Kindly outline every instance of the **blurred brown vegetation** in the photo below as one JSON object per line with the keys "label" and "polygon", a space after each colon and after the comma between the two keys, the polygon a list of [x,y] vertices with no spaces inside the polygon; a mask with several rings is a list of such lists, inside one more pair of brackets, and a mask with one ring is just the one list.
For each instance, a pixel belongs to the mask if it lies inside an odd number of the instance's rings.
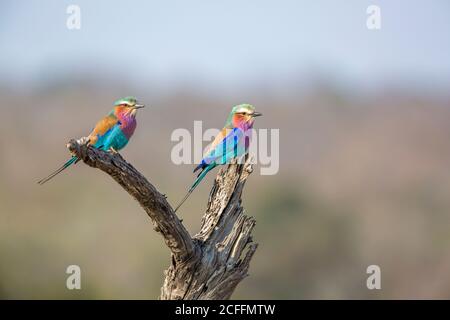
{"label": "blurred brown vegetation", "polygon": [[[64,144],[71,138],[86,135],[98,119],[108,112],[113,101],[120,96],[134,94],[150,107],[139,113],[137,130],[130,144],[120,153],[176,204],[194,178],[189,165],[175,166],[170,159],[170,133],[177,128],[192,129],[194,120],[204,120],[204,128],[221,127],[231,106],[243,102],[253,103],[265,116],[258,119],[256,128],[280,128],[280,172],[273,176],[261,176],[257,167],[244,191],[244,204],[249,214],[256,216],[255,240],[261,244],[251,265],[250,276],[237,288],[234,298],[294,299],[313,298],[450,298],[450,99],[401,90],[387,90],[357,95],[321,86],[304,92],[280,94],[257,88],[245,92],[220,94],[220,89],[197,91],[185,85],[161,93],[151,89],[114,86],[97,86],[93,83],[69,85],[61,83],[28,91],[0,89],[2,119],[0,129],[0,298],[98,298],[154,299],[158,296],[165,268],[169,265],[169,253],[160,236],[155,233],[148,218],[135,201],[106,175],[80,163],[41,188],[35,182],[58,166],[69,156]],[[191,233],[198,231],[214,172],[196,191],[180,212]],[[382,291],[369,291],[366,287],[366,267],[372,264],[380,265],[382,272]],[[80,265],[82,272],[82,290],[67,291],[65,268],[71,264]]]}

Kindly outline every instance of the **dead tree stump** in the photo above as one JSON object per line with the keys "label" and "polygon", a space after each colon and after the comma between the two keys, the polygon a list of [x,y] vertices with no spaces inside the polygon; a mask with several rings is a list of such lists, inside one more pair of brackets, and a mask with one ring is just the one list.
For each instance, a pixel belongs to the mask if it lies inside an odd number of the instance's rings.
{"label": "dead tree stump", "polygon": [[125,161],[120,154],[112,154],[79,143],[75,140],[71,140],[67,146],[70,151],[88,165],[101,170],[109,175],[118,183],[138,202],[151,219],[155,230],[160,233],[171,252],[171,264],[165,273],[165,277],[161,291],[160,299],[166,300],[183,299],[229,299],[237,286],[248,274],[249,264],[257,248],[257,244],[252,242],[251,233],[255,225],[255,219],[246,215],[241,203],[241,195],[246,181],[253,169],[249,159],[243,164],[232,163],[220,170],[216,178],[210,194],[206,211],[202,218],[201,230],[192,238],[165,197],[149,181],[130,164]]}

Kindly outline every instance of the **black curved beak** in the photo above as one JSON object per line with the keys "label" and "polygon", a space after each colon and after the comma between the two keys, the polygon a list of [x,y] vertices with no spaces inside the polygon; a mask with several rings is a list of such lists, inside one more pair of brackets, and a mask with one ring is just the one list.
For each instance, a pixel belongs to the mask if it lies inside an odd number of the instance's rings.
{"label": "black curved beak", "polygon": [[262,113],[258,112],[254,112],[252,115],[252,117],[255,117],[262,116]]}

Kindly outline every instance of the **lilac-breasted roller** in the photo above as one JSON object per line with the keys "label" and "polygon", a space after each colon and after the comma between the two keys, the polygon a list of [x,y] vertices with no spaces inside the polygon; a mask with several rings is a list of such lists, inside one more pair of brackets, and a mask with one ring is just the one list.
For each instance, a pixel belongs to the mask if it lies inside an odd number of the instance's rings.
{"label": "lilac-breasted roller", "polygon": [[[129,96],[115,101],[114,106],[110,113],[99,121],[84,142],[96,148],[106,151],[117,152],[126,146],[134,132],[137,124],[136,117],[137,109],[145,107],[143,104],[139,104],[136,98]],[[42,185],[73,164],[77,163],[80,159],[73,155],[72,158],[65,162],[61,167],[45,178],[37,182]]]}
{"label": "lilac-breasted roller", "polygon": [[199,170],[201,170],[196,179],[181,202],[175,209],[176,212],[198,185],[210,170],[214,169],[218,165],[227,164],[234,158],[242,157],[248,153],[252,129],[254,122],[254,118],[263,114],[255,111],[254,105],[246,104],[241,104],[233,107],[228,117],[224,127],[215,138],[211,145],[205,153],[203,158],[199,165],[194,169],[194,173]]}

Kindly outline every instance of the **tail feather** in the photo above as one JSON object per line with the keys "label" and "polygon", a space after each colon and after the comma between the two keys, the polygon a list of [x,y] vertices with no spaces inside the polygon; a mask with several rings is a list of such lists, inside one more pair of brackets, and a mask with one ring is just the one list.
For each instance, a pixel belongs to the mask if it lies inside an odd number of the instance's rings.
{"label": "tail feather", "polygon": [[200,173],[196,179],[193,184],[190,188],[185,196],[175,209],[174,212],[178,212],[177,211],[181,206],[188,198],[190,195],[195,189],[203,179],[209,171],[213,169],[216,165],[214,164],[215,165],[210,165],[204,168]]}
{"label": "tail feather", "polygon": [[[207,167],[207,164],[203,161],[197,166],[196,167],[193,171],[193,173],[194,173],[199,170],[201,169],[205,169],[203,168]],[[201,174],[201,173],[202,172],[198,173]]]}
{"label": "tail feather", "polygon": [[46,177],[38,181],[38,184],[42,185],[53,178],[54,177],[79,160],[78,157],[74,156],[73,155],[71,159],[70,159],[59,168],[55,171]]}

